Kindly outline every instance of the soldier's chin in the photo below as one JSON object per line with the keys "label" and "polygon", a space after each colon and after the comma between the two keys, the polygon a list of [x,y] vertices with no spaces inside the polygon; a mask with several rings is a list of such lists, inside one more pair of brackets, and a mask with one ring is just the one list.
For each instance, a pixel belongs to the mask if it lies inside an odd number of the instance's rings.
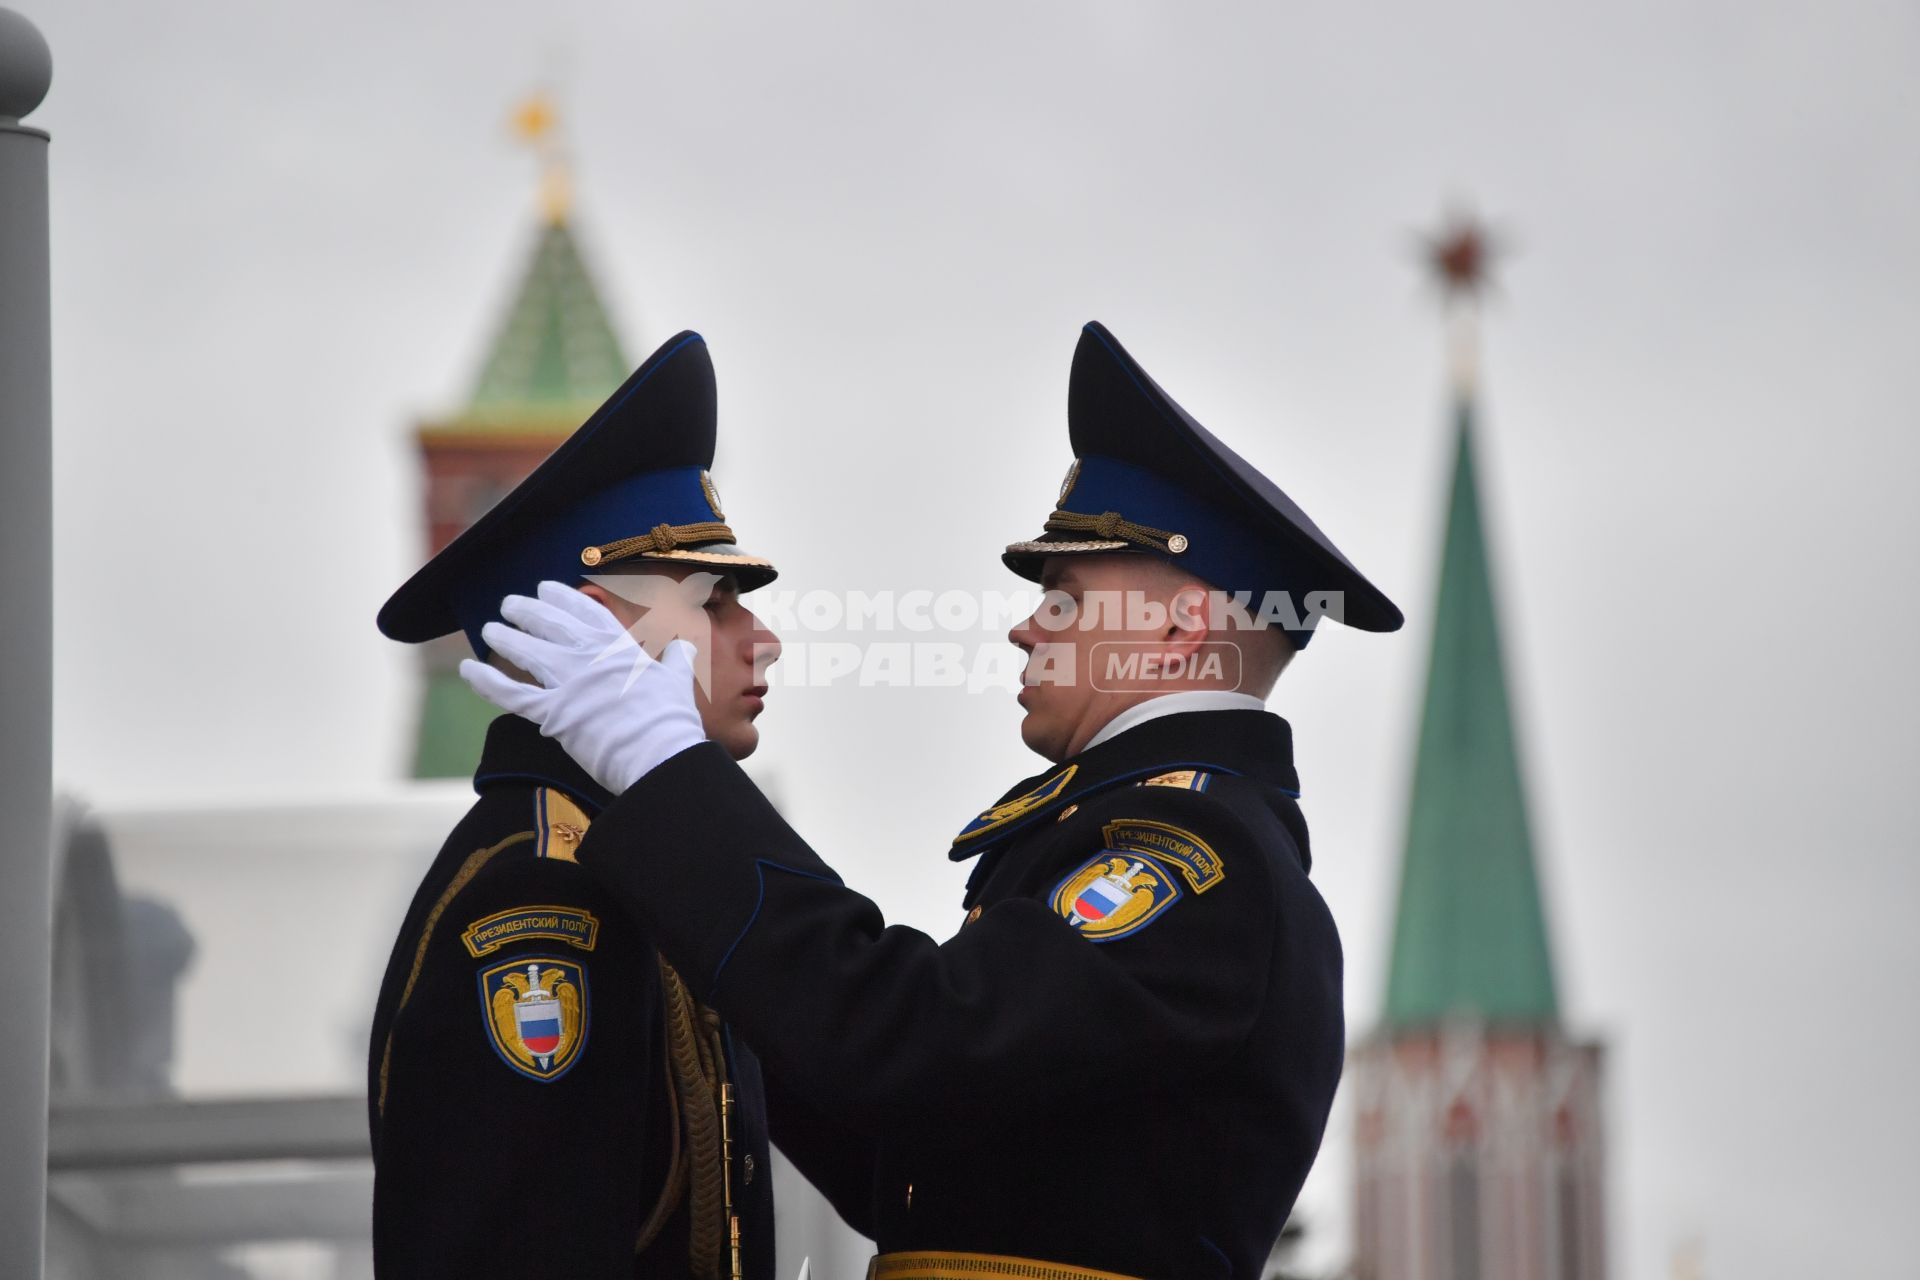
{"label": "soldier's chin", "polygon": [[1056,762],[1064,757],[1064,745],[1063,736],[1053,722],[1053,718],[1038,710],[1028,709],[1019,728],[1024,743],[1029,749],[1046,758]]}
{"label": "soldier's chin", "polygon": [[745,760],[757,749],[760,737],[757,727],[750,719],[743,717],[718,727],[708,726],[709,738],[719,744],[735,761]]}

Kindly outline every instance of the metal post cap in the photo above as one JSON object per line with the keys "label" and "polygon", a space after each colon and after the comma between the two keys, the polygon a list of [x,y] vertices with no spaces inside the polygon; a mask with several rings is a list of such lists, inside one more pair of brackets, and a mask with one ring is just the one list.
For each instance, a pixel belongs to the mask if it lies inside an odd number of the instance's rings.
{"label": "metal post cap", "polygon": [[37,28],[25,17],[11,9],[0,7],[0,122],[16,121],[30,113],[41,104],[51,84],[52,61],[49,47]]}

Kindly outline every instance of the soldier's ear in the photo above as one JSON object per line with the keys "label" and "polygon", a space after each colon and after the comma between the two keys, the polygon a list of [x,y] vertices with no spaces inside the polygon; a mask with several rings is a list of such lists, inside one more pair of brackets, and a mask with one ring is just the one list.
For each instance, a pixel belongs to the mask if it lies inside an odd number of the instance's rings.
{"label": "soldier's ear", "polygon": [[627,598],[620,593],[595,582],[582,582],[577,584],[580,591],[606,608],[622,625],[631,631],[647,613],[647,607]]}
{"label": "soldier's ear", "polygon": [[1179,650],[1191,649],[1206,641],[1216,624],[1211,612],[1209,590],[1198,584],[1188,584],[1177,589],[1168,599],[1167,642]]}

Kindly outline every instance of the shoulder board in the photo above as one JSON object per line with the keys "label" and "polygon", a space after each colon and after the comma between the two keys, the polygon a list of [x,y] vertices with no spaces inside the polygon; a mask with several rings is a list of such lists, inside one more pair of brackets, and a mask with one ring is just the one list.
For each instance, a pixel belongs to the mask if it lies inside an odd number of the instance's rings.
{"label": "shoulder board", "polygon": [[1159,774],[1142,780],[1138,786],[1157,786],[1177,788],[1199,792],[1205,792],[1210,784],[1214,775],[1207,771],[1192,769],[1182,769]]}
{"label": "shoulder board", "polygon": [[1218,776],[1236,777],[1236,771],[1216,764],[1204,768],[1196,763],[1170,769],[1161,764],[1090,782],[1075,777],[1079,765],[1066,766],[1026,792],[1011,797],[980,814],[953,838],[949,859],[963,861],[1000,844],[1043,815],[1054,814],[1056,822],[1070,815],[1096,795],[1121,794],[1135,786],[1150,785],[1205,792]]}
{"label": "shoulder board", "polygon": [[1048,806],[1064,792],[1078,770],[1078,764],[1071,764],[1047,778],[1030,790],[1002,801],[973,818],[951,842],[957,846],[1006,827]]}
{"label": "shoulder board", "polygon": [[576,863],[577,849],[589,826],[590,819],[583,809],[565,793],[555,788],[547,787],[537,790],[535,800],[535,833],[537,840],[535,856]]}

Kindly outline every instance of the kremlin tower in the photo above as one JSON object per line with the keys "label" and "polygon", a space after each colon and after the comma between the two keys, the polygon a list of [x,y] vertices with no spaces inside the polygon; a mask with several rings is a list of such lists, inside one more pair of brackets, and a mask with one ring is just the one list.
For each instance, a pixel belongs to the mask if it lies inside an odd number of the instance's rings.
{"label": "kremlin tower", "polygon": [[[619,386],[630,367],[572,231],[569,173],[557,140],[553,110],[544,98],[533,98],[516,115],[517,132],[537,146],[543,159],[542,216],[518,289],[498,326],[466,404],[452,417],[420,424],[416,432],[424,476],[426,558],[436,554],[524,478]],[[421,647],[426,676],[411,765],[412,777],[468,777],[477,763],[486,727],[497,713],[458,678],[457,663],[469,654],[465,638],[457,633]]]}
{"label": "kremlin tower", "polygon": [[1486,281],[1486,233],[1461,223],[1429,247],[1447,298],[1454,348],[1453,463],[1429,666],[1400,879],[1387,987],[1380,1025],[1350,1053],[1347,1082],[1356,1112],[1354,1280],[1603,1280],[1606,1270],[1601,1046],[1574,1036],[1563,1023],[1508,694],[1476,466],[1475,308]]}

